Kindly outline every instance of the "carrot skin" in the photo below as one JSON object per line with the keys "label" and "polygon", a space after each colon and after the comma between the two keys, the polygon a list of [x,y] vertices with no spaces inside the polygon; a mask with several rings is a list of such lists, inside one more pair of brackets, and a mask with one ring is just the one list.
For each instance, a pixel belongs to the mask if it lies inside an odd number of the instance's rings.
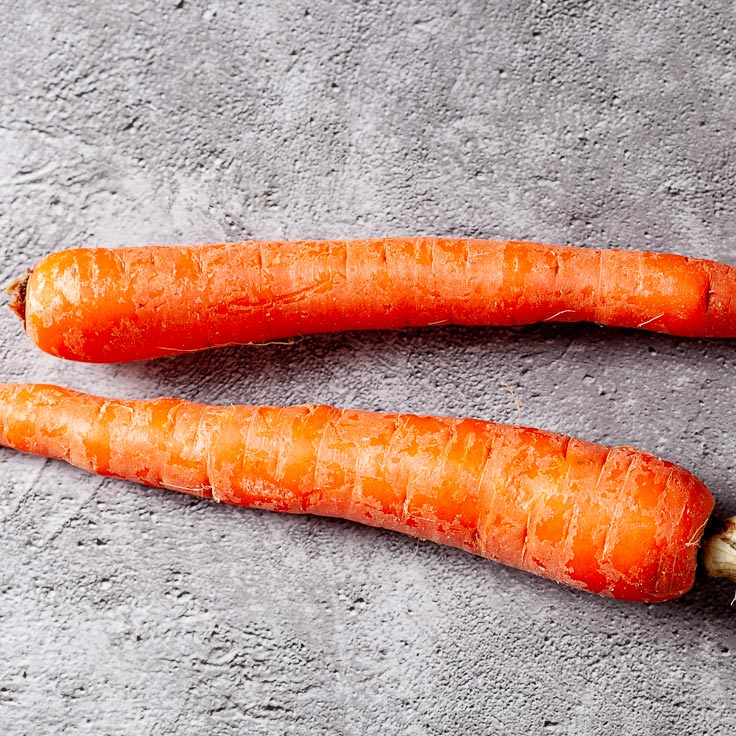
{"label": "carrot skin", "polygon": [[130,401],[107,399],[48,385],[0,385],[0,444],[26,452],[63,459],[85,470],[252,508],[340,517],[446,544],[585,590],[626,600],[652,602],[674,598],[688,591],[694,582],[698,545],[715,502],[706,487],[687,470],[628,447],[607,448],[545,431],[476,420],[375,413],[313,405],[288,407],[208,406],[172,399]]}
{"label": "carrot skin", "polygon": [[390,238],[374,240],[295,242],[248,242],[217,245],[76,249],[52,253],[35,266],[27,282],[16,289],[15,311],[22,317],[29,336],[43,350],[59,357],[90,362],[120,362],[159,357],[224,345],[266,341],[319,332],[366,329],[389,329],[440,324],[485,325],[517,325],[548,321],[591,321],[610,326],[638,328],[688,337],[736,337],[736,267],[669,254],[577,248],[530,243],[431,238]]}

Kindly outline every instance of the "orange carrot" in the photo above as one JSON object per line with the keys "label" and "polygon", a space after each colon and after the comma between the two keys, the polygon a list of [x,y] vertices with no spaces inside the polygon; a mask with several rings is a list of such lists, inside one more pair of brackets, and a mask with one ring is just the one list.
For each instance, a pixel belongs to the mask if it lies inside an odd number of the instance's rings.
{"label": "orange carrot", "polygon": [[49,255],[11,287],[16,296],[13,308],[24,320],[27,333],[40,348],[59,357],[92,362],[118,362],[157,357],[218,346],[264,341],[317,332],[448,324],[479,325],[514,325],[550,321],[587,321],[693,337],[736,337],[736,266],[666,254],[551,246],[532,243],[426,238],[397,238],[374,240],[307,242],[250,242],[215,245],[66,250]]}
{"label": "orange carrot", "polygon": [[106,399],[48,385],[0,385],[0,443],[19,450],[62,459],[89,471],[244,506],[277,511],[340,517],[447,544],[581,589],[626,600],[656,602],[682,595],[693,586],[699,543],[714,500],[704,485],[686,470],[629,447],[608,448],[544,431],[475,420],[384,414],[311,405],[287,407],[209,406],[171,399],[133,401]]}

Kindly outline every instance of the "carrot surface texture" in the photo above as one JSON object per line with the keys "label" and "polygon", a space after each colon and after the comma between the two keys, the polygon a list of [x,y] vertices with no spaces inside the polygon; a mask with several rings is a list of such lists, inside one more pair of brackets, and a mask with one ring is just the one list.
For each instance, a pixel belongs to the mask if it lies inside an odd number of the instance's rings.
{"label": "carrot surface texture", "polygon": [[69,359],[94,362],[120,362],[157,357],[227,345],[266,341],[319,332],[453,324],[506,326],[554,321],[563,322],[586,321],[693,337],[736,337],[736,266],[668,254],[541,245],[534,243],[431,238],[391,238],[373,240],[294,242],[247,242],[215,245],[74,249],[50,254],[10,288],[16,296],[13,306],[33,341],[46,352]]}
{"label": "carrot surface texture", "polygon": [[694,584],[699,543],[715,502],[706,487],[687,470],[629,447],[608,448],[549,432],[476,420],[375,413],[322,406],[210,406],[174,399],[112,400],[49,385],[0,385],[0,443],[14,449],[65,460],[85,470],[244,506],[275,511],[339,517],[443,543],[586,591],[632,601],[657,602],[681,596]]}

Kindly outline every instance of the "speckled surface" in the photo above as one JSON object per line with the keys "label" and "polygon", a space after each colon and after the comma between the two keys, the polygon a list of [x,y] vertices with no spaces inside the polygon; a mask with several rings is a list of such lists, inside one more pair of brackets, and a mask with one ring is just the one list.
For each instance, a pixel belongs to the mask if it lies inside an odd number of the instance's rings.
{"label": "speckled surface", "polygon": [[[75,2],[0,0],[0,277],[6,283],[49,250],[75,245],[427,234],[529,239],[593,246],[640,247],[736,262],[736,54],[731,3],[565,3],[317,2]],[[344,522],[246,511],[85,475],[68,466],[1,450],[0,460],[0,725],[3,733],[176,734],[606,734],[731,733],[735,727],[734,618],[730,586],[704,580],[680,601],[650,606],[617,603],[563,588],[460,552]],[[61,362],[36,351],[9,310],[0,316],[0,381],[46,381],[119,396],[175,395],[214,403],[328,403],[361,408],[472,416],[537,426],[608,444],[633,444],[691,468],[713,489],[719,515],[736,513],[735,453],[736,344],[688,340],[581,325],[499,329],[448,328],[308,337],[294,344],[237,348],[125,366],[87,366]]]}

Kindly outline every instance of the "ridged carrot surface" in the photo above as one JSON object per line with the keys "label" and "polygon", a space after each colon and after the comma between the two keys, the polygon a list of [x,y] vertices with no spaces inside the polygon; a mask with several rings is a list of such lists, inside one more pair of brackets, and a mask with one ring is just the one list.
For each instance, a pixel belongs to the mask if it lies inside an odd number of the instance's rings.
{"label": "ridged carrot surface", "polygon": [[46,352],[69,359],[97,362],[115,362],[157,357],[218,346],[263,341],[316,332],[451,324],[474,325],[515,325],[549,321],[587,321],[693,337],[736,337],[736,266],[666,254],[553,246],[532,243],[430,238],[393,238],[374,240],[297,242],[249,242],[215,245],[66,250],[49,255],[33,268],[29,278],[16,285],[15,311],[24,318],[27,333]]}
{"label": "ridged carrot surface", "polygon": [[254,508],[340,517],[440,542],[594,593],[635,601],[661,601],[681,595],[693,585],[698,545],[714,502],[706,487],[687,470],[628,447],[607,448],[545,431],[475,420],[384,414],[311,405],[289,407],[209,406],[172,399],[131,401],[107,399],[48,385],[0,385],[0,443],[18,450],[61,459],[92,472]]}

